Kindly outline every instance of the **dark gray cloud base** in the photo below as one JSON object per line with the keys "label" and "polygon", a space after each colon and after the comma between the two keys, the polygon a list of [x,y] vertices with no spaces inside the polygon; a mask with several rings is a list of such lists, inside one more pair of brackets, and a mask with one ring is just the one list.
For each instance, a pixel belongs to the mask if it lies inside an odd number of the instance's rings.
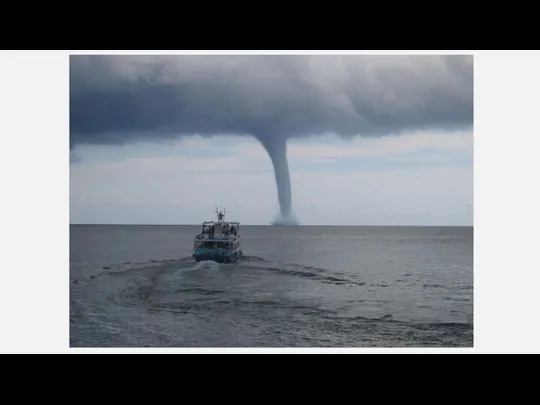
{"label": "dark gray cloud base", "polygon": [[71,56],[70,83],[70,148],[83,144],[122,144],[140,140],[159,140],[183,136],[231,134],[250,135],[259,139],[271,157],[277,182],[282,219],[291,221],[291,195],[286,153],[286,140],[291,137],[306,136],[332,132],[344,137],[388,135],[423,129],[448,130],[473,128],[473,56],[325,56],[184,56]]}

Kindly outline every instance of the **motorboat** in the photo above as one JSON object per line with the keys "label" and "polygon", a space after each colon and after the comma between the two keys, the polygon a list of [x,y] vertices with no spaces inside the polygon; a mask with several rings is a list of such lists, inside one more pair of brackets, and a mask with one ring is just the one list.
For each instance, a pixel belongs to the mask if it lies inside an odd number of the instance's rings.
{"label": "motorboat", "polygon": [[240,228],[240,222],[236,221],[229,221],[225,220],[226,209],[220,210],[216,207],[217,220],[213,221],[203,221],[201,227],[201,232],[196,235],[194,239],[192,255],[197,262],[202,261],[214,261],[220,263],[229,263],[234,262],[243,255],[241,247]]}

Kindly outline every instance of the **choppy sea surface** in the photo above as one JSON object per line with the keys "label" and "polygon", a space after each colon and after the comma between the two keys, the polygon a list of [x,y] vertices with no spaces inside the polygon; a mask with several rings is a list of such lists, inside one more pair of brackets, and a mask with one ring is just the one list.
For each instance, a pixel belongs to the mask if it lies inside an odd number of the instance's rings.
{"label": "choppy sea surface", "polygon": [[70,347],[436,347],[473,347],[473,227],[309,227],[241,226],[244,257],[235,264],[197,263],[191,257],[192,238],[199,230],[199,226],[144,226],[70,225]]}

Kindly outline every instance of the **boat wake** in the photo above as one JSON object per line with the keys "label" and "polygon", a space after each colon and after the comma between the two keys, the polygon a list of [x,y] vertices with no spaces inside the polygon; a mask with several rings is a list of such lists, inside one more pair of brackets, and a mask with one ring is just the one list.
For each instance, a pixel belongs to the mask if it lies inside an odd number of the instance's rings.
{"label": "boat wake", "polygon": [[[100,267],[77,279],[72,280],[70,302],[71,343],[75,346],[262,346],[406,346],[408,337],[416,345],[423,340],[433,346],[462,344],[472,332],[468,323],[445,322],[436,325],[430,321],[408,323],[395,314],[395,307],[386,303],[384,292],[393,286],[365,282],[361,274],[347,274],[300,263],[273,262],[257,256],[244,256],[234,263],[225,264],[212,261],[199,261],[189,256],[176,259],[127,262]],[[411,283],[406,277],[399,283]]]}

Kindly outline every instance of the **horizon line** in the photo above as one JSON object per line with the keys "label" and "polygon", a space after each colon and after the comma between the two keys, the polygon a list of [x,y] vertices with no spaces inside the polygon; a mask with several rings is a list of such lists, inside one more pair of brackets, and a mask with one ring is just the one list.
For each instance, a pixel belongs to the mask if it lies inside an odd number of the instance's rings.
{"label": "horizon line", "polygon": [[[277,227],[468,227],[473,228],[475,224],[469,225],[461,225],[437,224],[425,225],[419,224],[397,225],[389,225],[391,224],[381,225],[355,224],[344,225],[334,224],[305,224],[285,225],[263,224],[240,223],[241,226],[254,226]],[[69,225],[84,226],[200,226],[202,222],[200,223],[174,223],[164,224],[142,223],[71,223],[70,221]]]}

